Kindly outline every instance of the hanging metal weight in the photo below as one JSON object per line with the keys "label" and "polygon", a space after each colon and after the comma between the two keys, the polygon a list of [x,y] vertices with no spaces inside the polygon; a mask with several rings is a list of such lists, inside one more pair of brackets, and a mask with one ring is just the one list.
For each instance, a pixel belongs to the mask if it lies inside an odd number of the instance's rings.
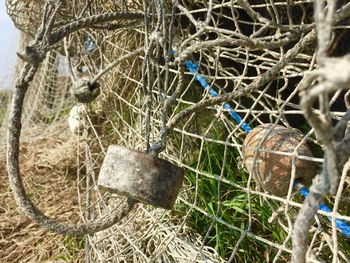
{"label": "hanging metal weight", "polygon": [[131,197],[145,203],[158,207],[171,210],[174,204],[184,179],[184,170],[173,164],[167,161],[146,153],[129,149],[125,147],[116,145],[110,145],[101,168],[98,180],[98,185],[101,186],[125,196]]}

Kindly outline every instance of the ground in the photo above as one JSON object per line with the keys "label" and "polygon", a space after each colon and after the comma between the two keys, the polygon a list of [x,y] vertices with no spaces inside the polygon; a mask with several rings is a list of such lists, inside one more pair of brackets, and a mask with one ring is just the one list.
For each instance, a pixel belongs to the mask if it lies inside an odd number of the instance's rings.
{"label": "ground", "polygon": [[[58,218],[62,221],[71,223],[77,221],[79,211],[78,200],[76,192],[75,170],[74,155],[75,157],[74,144],[74,139],[64,139],[41,138],[28,142],[22,143],[21,150],[21,172],[28,194],[36,205],[49,216]],[[50,232],[39,226],[26,216],[16,204],[10,189],[8,182],[6,167],[5,151],[0,149],[0,263],[23,262],[54,262],[61,259],[65,262],[83,262],[84,254],[83,250],[85,241],[81,238],[67,237]]]}

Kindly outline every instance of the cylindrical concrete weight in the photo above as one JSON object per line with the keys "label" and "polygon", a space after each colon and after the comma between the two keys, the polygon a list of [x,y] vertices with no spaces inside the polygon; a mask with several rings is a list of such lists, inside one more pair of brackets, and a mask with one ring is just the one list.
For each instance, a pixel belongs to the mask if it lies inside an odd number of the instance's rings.
{"label": "cylindrical concrete weight", "polygon": [[101,168],[98,180],[98,185],[112,190],[122,195],[128,196],[148,204],[167,209],[172,209],[184,179],[184,170],[167,161],[143,152],[135,151],[122,146],[110,145]]}
{"label": "cylindrical concrete weight", "polygon": [[[297,147],[298,156],[312,156],[312,153],[305,142],[298,147],[303,138],[303,134],[299,131],[295,129],[288,128],[278,125],[273,128],[271,124],[263,124],[253,129],[247,136],[244,142],[243,147],[244,162],[247,169],[252,175],[253,179],[266,191],[277,196],[286,196],[288,192],[293,166],[292,161],[292,156],[288,156],[282,153],[292,153]],[[316,174],[317,170],[317,166],[315,162],[302,159],[296,158],[295,163],[295,170],[296,174],[295,178],[305,185],[310,185],[312,179]],[[253,148],[259,148],[259,151]],[[267,137],[264,138],[267,133]]]}

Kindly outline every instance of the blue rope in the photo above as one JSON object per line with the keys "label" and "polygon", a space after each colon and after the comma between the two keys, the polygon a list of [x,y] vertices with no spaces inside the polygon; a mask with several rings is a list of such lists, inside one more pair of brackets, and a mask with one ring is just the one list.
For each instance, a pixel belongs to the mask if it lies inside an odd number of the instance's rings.
{"label": "blue rope", "polygon": [[[210,86],[206,80],[204,76],[198,73],[199,65],[194,63],[190,60],[184,61],[184,63],[188,71],[193,74],[197,82],[201,85],[203,89],[208,90],[212,97],[218,97],[218,93],[214,89],[210,88]],[[239,116],[229,104],[225,102],[222,106],[228,111],[231,116],[242,128],[248,134],[252,129],[247,123],[243,122],[242,118]],[[347,223],[340,219],[336,219],[336,226],[339,230],[345,237],[350,238],[350,227]],[[306,198],[309,193],[309,189],[303,186],[299,188],[299,193]],[[322,203],[319,208],[321,210],[325,212],[333,212],[326,204]],[[331,222],[332,220],[332,216],[326,216]],[[175,54],[175,52],[172,53]]]}
{"label": "blue rope", "polygon": [[[350,227],[347,223],[340,219],[336,219],[335,222],[336,226],[343,235],[344,236],[348,238],[350,238]],[[303,186],[304,187],[300,187],[299,192],[301,194],[306,198],[307,197],[309,193],[309,189]],[[332,211],[326,204],[322,203],[319,208],[322,211],[331,213]],[[327,218],[331,221],[332,221],[332,217],[331,216],[327,216]]]}
{"label": "blue rope", "polygon": [[[188,60],[184,62],[184,63],[188,71],[194,74],[195,78],[200,85],[201,85],[203,89],[208,90],[211,95],[212,96],[217,98],[218,94],[214,89],[210,88],[210,87],[204,76],[198,73],[199,64],[194,63],[190,60]],[[223,105],[224,109],[228,110],[228,111],[231,116],[242,128],[246,133],[249,133],[252,129],[247,123],[243,122],[242,118],[239,116],[229,104],[225,102]]]}

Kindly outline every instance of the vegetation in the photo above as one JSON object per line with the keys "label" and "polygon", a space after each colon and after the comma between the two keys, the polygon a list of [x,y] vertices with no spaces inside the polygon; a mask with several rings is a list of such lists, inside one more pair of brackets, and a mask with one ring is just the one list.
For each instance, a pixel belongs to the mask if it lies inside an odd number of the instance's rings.
{"label": "vegetation", "polygon": [[[236,229],[247,230],[249,225],[249,203],[248,194],[232,185],[203,175],[188,170],[186,174],[187,182],[190,186],[186,194],[189,195],[188,203],[195,203],[200,210],[195,208],[191,210],[188,220],[190,226],[200,233],[203,237],[207,235],[206,244],[214,247],[221,257],[228,259],[241,236],[241,232]],[[222,172],[223,179],[242,186],[246,186],[248,181],[248,176],[244,171],[237,168],[239,156],[237,150],[230,148],[226,151],[226,159],[225,168],[223,165],[225,145],[219,144],[205,142],[200,162],[193,162],[191,166],[203,172],[202,173],[211,175],[218,178]],[[252,216],[251,227],[251,232],[262,237],[275,241],[282,244],[288,234],[277,224],[269,224],[268,220],[272,213],[271,205],[277,206],[274,204],[261,203],[258,195],[250,194],[250,207]],[[259,241],[246,237],[241,244],[236,254],[236,258],[237,262],[268,262],[261,259],[273,256],[277,251],[271,251],[271,247]],[[190,206],[183,202],[178,209],[184,214],[187,212]],[[218,218],[227,223],[235,227],[234,229],[212,218]]]}
{"label": "vegetation", "polygon": [[[248,180],[248,174],[243,170],[236,167],[240,167],[238,150],[230,147],[226,151],[226,162],[224,163],[225,145],[205,141],[203,148],[201,160],[192,162],[191,166],[195,170],[197,166],[200,173],[187,171],[186,180],[189,185],[187,193],[188,202],[183,203],[178,207],[179,213],[184,216],[194,202],[199,209],[192,208],[188,220],[189,225],[200,233],[203,237],[207,236],[206,245],[213,246],[222,258],[228,259],[241,235],[241,230],[248,230],[249,224],[249,208],[251,211],[251,222],[250,231],[256,235],[281,245],[285,242],[288,234],[276,220],[270,224],[269,219],[274,211],[282,205],[268,199],[263,199],[255,194],[250,194],[250,205],[248,194],[233,185],[247,186]],[[273,259],[278,250],[256,239],[247,236],[240,245],[235,256],[236,262],[270,262],[269,259]],[[339,247],[349,258],[350,254],[350,245],[345,237],[340,234],[338,236]],[[326,217],[319,217],[325,232],[331,233],[331,225]],[[328,249],[324,249],[321,257],[331,259],[332,252]],[[345,215],[350,214],[349,205],[344,205],[339,209]],[[282,253],[280,262],[288,262],[290,256],[286,253]],[[295,219],[297,212],[296,208],[291,208],[288,215]],[[225,137],[222,133],[216,132],[217,139],[224,141]],[[278,219],[288,226],[284,214]],[[302,197],[295,195],[294,201],[302,202]],[[219,183],[220,173],[226,181]],[[291,247],[291,239],[286,244],[287,249]],[[224,224],[225,222],[237,228],[235,229]],[[333,206],[332,201],[328,199],[328,205]],[[204,174],[210,174],[207,178]],[[233,184],[226,183],[227,180]],[[212,220],[218,219],[223,221]]]}

